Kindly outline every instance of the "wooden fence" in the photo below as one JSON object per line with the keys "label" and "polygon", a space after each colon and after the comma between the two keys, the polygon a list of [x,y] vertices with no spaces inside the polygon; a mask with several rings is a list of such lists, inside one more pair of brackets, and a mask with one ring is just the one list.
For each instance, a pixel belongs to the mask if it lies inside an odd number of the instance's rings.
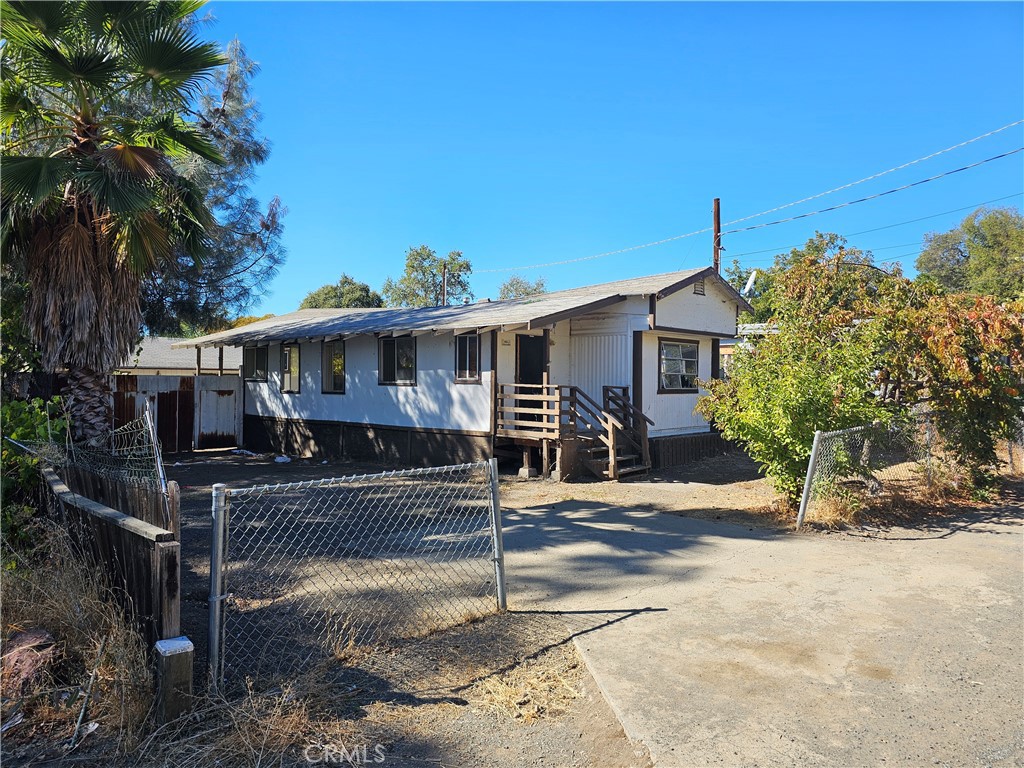
{"label": "wooden fence", "polygon": [[70,464],[61,470],[65,482],[71,491],[101,504],[119,511],[154,526],[170,531],[175,541],[180,541],[180,492],[178,484],[172,480],[168,482],[166,495],[156,486],[120,481]]}
{"label": "wooden fence", "polygon": [[56,516],[67,528],[85,554],[104,570],[118,599],[122,602],[127,614],[133,618],[149,644],[180,636],[180,545],[174,532],[124,513],[72,491],[52,469],[44,467],[42,472]]}

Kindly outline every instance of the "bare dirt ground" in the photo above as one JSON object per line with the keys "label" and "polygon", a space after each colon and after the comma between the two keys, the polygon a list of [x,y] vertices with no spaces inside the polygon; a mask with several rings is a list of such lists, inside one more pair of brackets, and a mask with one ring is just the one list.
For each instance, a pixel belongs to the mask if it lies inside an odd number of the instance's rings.
{"label": "bare dirt ground", "polygon": [[775,512],[778,496],[770,484],[759,472],[756,464],[742,452],[734,452],[684,466],[660,470],[622,482],[593,482],[559,483],[541,480],[521,481],[516,476],[508,476],[501,484],[502,506],[518,508],[567,500],[585,501],[638,510],[647,510],[699,519],[714,520],[760,528],[789,528],[789,522]]}

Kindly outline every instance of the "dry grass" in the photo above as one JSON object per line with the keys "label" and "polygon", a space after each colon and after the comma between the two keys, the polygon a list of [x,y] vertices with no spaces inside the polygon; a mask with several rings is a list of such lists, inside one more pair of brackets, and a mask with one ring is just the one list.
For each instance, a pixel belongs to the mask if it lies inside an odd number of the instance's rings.
{"label": "dry grass", "polygon": [[[242,697],[231,699],[215,696],[198,699],[191,714],[157,730],[141,744],[134,756],[141,765],[157,764],[171,768],[205,768],[209,766],[253,768],[303,762],[303,750],[312,745],[354,743],[360,739],[360,730],[349,720],[337,717],[320,717],[315,712],[315,704],[291,685],[265,693],[258,693],[250,688]],[[330,695],[327,691],[320,690],[320,696]],[[315,686],[308,685],[308,691],[315,690]]]}
{"label": "dry grass", "polygon": [[88,702],[85,722],[97,723],[97,736],[120,750],[130,749],[142,737],[152,706],[152,676],[145,643],[117,605],[102,574],[86,562],[66,532],[54,526],[40,527],[35,551],[12,557],[13,566],[5,571],[0,590],[3,605],[2,628],[4,638],[20,630],[45,629],[56,642],[55,659],[21,695],[3,699],[4,719],[18,710],[25,719],[5,736],[5,749],[29,739],[42,739],[59,749],[71,739],[84,699],[84,690],[94,669],[97,675]]}
{"label": "dry grass", "polygon": [[573,703],[582,694],[579,687],[580,661],[573,647],[563,646],[535,659],[530,659],[500,674],[485,676],[468,691],[468,699],[473,705],[525,723],[529,723],[541,719],[561,717],[569,711]]}
{"label": "dry grass", "polygon": [[806,517],[806,521],[831,530],[837,530],[855,524],[862,506],[859,500],[851,494],[839,493],[833,493],[826,497],[815,501],[809,508]]}
{"label": "dry grass", "polygon": [[330,657],[280,687],[261,693],[250,683],[240,695],[230,699],[215,696],[200,698],[192,714],[153,733],[133,755],[142,764],[157,764],[180,768],[303,765],[305,749],[320,756],[325,745],[390,745],[409,737],[427,742],[434,740],[468,709],[523,724],[563,717],[581,694],[582,664],[564,626],[548,617],[503,614],[486,617],[384,649],[339,642]]}

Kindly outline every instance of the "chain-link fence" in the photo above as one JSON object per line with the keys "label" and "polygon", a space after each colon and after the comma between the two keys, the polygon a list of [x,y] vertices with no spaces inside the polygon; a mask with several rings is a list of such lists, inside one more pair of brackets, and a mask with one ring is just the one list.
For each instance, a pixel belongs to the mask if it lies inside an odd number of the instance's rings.
{"label": "chain-link fence", "polygon": [[69,439],[59,442],[52,439],[45,441],[10,441],[55,468],[74,467],[121,483],[158,487],[166,493],[166,479],[154,425],[148,403],[141,417],[111,431],[101,442],[74,442]]}
{"label": "chain-link fence", "polygon": [[251,678],[259,685],[299,672],[322,659],[342,656],[350,647],[383,645],[392,640],[420,636],[504,608],[505,597],[496,462],[487,462],[237,489],[214,486],[211,573],[209,663],[212,684],[231,688]]}
{"label": "chain-link fence", "polygon": [[1009,475],[1013,477],[1024,477],[1024,435],[1021,435],[1013,440],[1006,440],[1001,443],[997,452],[997,458],[1003,463]]}
{"label": "chain-link fence", "polygon": [[941,482],[945,464],[934,427],[926,416],[907,423],[896,425],[875,424],[828,432],[816,431],[797,520],[797,527],[801,526],[806,518],[829,522],[849,522],[854,511],[860,507],[919,501],[927,497]]}

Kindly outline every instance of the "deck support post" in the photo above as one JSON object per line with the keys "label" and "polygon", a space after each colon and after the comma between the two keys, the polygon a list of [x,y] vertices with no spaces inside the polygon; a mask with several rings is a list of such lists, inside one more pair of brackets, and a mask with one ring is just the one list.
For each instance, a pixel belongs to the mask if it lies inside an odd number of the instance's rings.
{"label": "deck support post", "polygon": [[551,473],[550,470],[550,440],[543,440],[542,445],[542,477],[546,479],[550,478]]}
{"label": "deck support post", "polygon": [[522,479],[527,479],[537,476],[537,471],[531,464],[531,458],[530,454],[531,450],[529,446],[523,446],[523,465],[519,471],[519,477]]}

